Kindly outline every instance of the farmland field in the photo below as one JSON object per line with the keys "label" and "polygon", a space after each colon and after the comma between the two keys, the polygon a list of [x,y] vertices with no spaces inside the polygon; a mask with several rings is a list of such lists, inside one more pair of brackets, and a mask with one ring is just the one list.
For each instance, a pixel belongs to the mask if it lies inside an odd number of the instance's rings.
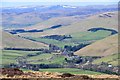
{"label": "farmland field", "polygon": [[100,74],[98,75],[102,74],[103,74],[103,73],[91,71],[78,69],[72,68],[58,68],[54,69],[40,69],[40,71],[45,72],[56,72],[65,73],[78,74],[86,74],[93,75],[97,75]]}
{"label": "farmland field", "polygon": [[2,64],[5,64],[16,63],[16,61],[17,57],[29,55],[27,54],[34,54],[38,52],[39,51],[24,51],[10,50],[3,50],[2,53]]}
{"label": "farmland field", "polygon": [[28,37],[30,39],[34,40],[38,42],[43,42],[49,44],[53,44],[59,47],[64,48],[65,45],[71,46],[75,46],[81,43],[91,43],[96,41],[97,40],[103,39],[104,38],[112,34],[110,33],[112,32],[108,31],[100,30],[102,31],[93,32],[89,32],[87,31],[83,32],[79,32],[70,34],[72,38],[68,39],[63,39],[65,40],[60,41],[53,39],[44,38],[40,38]]}
{"label": "farmland field", "polygon": [[34,64],[63,64],[63,63],[65,59],[65,57],[63,56],[51,54],[42,54],[40,55],[28,58],[27,60],[32,62],[29,63]]}
{"label": "farmland field", "polygon": [[[1,58],[2,64],[6,65],[5,64],[15,63],[16,65],[16,59],[19,57],[23,57],[28,56],[26,57],[27,61],[30,61],[31,64],[63,64],[65,57],[63,56],[57,55],[46,53],[42,53],[39,51],[24,51],[10,50],[3,50],[2,53],[2,60]],[[26,55],[33,54],[33,55],[37,53],[41,53],[39,55],[33,56],[29,56]]]}
{"label": "farmland field", "polygon": [[75,44],[73,43],[61,41],[50,39],[38,38],[29,38],[35,40],[39,42],[43,42],[49,44],[53,44],[59,47],[64,48],[65,45],[75,46]]}

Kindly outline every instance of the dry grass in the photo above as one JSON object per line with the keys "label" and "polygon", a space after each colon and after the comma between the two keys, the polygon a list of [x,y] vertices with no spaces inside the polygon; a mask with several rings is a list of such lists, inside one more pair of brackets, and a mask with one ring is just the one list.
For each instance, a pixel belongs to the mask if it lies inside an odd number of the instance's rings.
{"label": "dry grass", "polygon": [[47,48],[48,46],[48,45],[38,42],[36,42],[25,39],[19,37],[8,33],[6,32],[2,32],[2,44],[1,43],[0,45],[2,45],[3,48],[5,47],[10,48],[30,48],[34,49],[43,48]]}
{"label": "dry grass", "polygon": [[[48,30],[43,32],[31,33],[22,33],[18,35],[27,36],[32,36],[36,37],[48,35],[59,34],[68,34],[78,32],[85,31],[91,28],[98,27],[108,28],[118,30],[118,13],[116,12],[110,12],[108,12],[113,14],[109,14],[112,16],[110,17],[100,17],[100,15],[106,14],[108,13],[97,14],[99,15],[93,15],[89,17],[86,19],[75,22],[70,25],[61,27],[61,28],[54,29],[52,30]],[[46,22],[46,24],[50,23],[48,22],[50,21]],[[54,25],[56,22],[55,20],[55,22]]]}
{"label": "dry grass", "polygon": [[77,55],[84,56],[106,56],[111,55],[117,53],[118,53],[118,35],[114,35],[109,37],[108,37],[104,39],[98,41],[92,44],[87,46],[88,47],[83,48],[80,50],[74,53]]}
{"label": "dry grass", "polygon": [[39,23],[33,26],[31,26],[23,28],[23,29],[27,30],[36,29],[42,30],[40,29],[50,28],[52,26],[57,25],[61,25],[59,24],[64,25],[68,25],[72,24],[72,23],[77,21],[81,19],[75,16],[71,16],[73,17],[59,17],[51,18],[45,21]]}

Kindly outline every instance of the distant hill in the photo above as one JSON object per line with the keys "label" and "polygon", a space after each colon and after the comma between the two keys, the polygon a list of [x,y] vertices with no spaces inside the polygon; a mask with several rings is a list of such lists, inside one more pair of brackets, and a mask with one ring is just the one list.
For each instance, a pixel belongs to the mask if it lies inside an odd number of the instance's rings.
{"label": "distant hill", "polygon": [[[107,13],[96,14],[98,15],[93,15],[89,17],[86,19],[72,23],[71,25],[65,26],[59,27],[61,28],[51,29],[43,32],[31,33],[26,33],[20,34],[18,35],[27,36],[31,36],[38,37],[42,36],[51,35],[58,34],[56,35],[63,34],[69,34],[77,32],[86,31],[89,29],[94,28],[99,28],[97,27],[112,29],[118,31],[118,20],[117,22],[118,18],[118,13],[116,12],[105,12]],[[49,22],[45,23],[48,24],[48,23]]]}
{"label": "distant hill", "polygon": [[8,30],[10,29],[6,30],[8,29],[5,30],[14,34],[15,33],[20,33],[33,32],[41,32],[53,29],[54,28],[50,28],[56,26],[61,25],[61,27],[65,26],[63,27],[70,25],[75,22],[80,21],[78,20],[82,20],[82,17],[78,16],[70,16],[72,17],[68,16],[70,17],[58,17],[49,19],[39,23],[32,26],[21,28],[16,28],[15,30],[15,28]]}
{"label": "distant hill", "polygon": [[86,56],[106,56],[111,55],[117,53],[118,53],[118,35],[114,35],[109,37],[108,37],[104,39],[97,41],[94,43],[92,43],[92,44],[85,47],[80,50],[79,49],[76,53],[75,51],[75,55]]}
{"label": "distant hill", "polygon": [[70,16],[72,17],[68,16],[70,17],[59,17],[51,18],[47,20],[32,26],[26,27],[22,29],[26,29],[24,30],[38,29],[39,30],[51,27],[52,26],[58,25],[67,26],[77,21],[81,20],[81,17],[77,16]]}
{"label": "distant hill", "polygon": [[67,17],[76,16],[85,16],[98,13],[100,12],[115,11],[119,8],[116,8],[119,6],[115,5],[106,5],[108,6],[103,5],[95,6],[97,5],[85,6],[77,6],[61,5],[42,5],[40,6],[28,6],[12,7],[8,7],[2,8],[2,18],[3,16],[2,24],[3,28],[18,28],[22,27],[31,26],[44,21],[52,18],[58,17],[62,17],[65,16],[63,17],[69,16]]}
{"label": "distant hill", "polygon": [[[100,27],[113,29],[118,30],[118,22],[117,24],[118,20],[118,13],[116,12],[106,12],[108,13],[104,13],[96,15],[91,16],[86,19],[83,20],[78,22],[74,22],[74,23],[70,25],[65,27],[61,27],[61,28],[49,31],[45,32],[48,33],[52,33],[53,32],[57,34],[59,34],[57,33],[61,34],[59,33],[64,34],[62,33],[67,34],[81,31],[85,31],[91,28],[93,28]],[[104,16],[106,17],[100,17],[100,15],[103,15],[106,14],[110,16],[112,17]]]}
{"label": "distant hill", "polygon": [[35,49],[45,48],[49,47],[45,44],[38,42],[31,41],[17,36],[11,34],[6,32],[2,31],[2,44],[1,43],[0,46],[1,44],[3,49],[4,48],[26,48]]}

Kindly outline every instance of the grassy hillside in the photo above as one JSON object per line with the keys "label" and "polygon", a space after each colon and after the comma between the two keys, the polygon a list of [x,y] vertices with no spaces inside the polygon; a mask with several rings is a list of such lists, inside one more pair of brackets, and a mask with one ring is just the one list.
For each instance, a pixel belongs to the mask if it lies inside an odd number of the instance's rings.
{"label": "grassy hillside", "polygon": [[[106,14],[107,14],[111,16],[112,17],[100,17],[101,14],[97,15],[95,15],[91,16],[84,20],[77,22],[74,23],[69,26],[65,27],[61,27],[60,29],[52,30],[57,33],[62,32],[66,34],[75,32],[84,31],[85,31],[91,28],[98,27],[109,28],[116,29],[117,31],[118,27],[117,20],[118,16],[117,12],[115,12],[112,14],[104,13],[101,15]],[[48,31],[50,33],[53,31]]]}
{"label": "grassy hillside", "polygon": [[47,48],[47,45],[45,44],[32,41],[18,37],[19,36],[15,36],[6,32],[2,32],[2,45],[4,49],[4,47],[11,48],[33,48],[31,49],[40,48]]}
{"label": "grassy hillside", "polygon": [[[18,28],[22,27],[20,28],[24,27],[34,25],[37,23],[41,22],[44,20],[40,17],[36,16],[34,12],[23,12],[25,11],[21,12],[21,9],[20,9],[16,12],[14,12],[16,10],[10,10],[8,11],[9,14],[8,15],[6,11],[5,13],[4,10],[2,15],[3,17],[3,28],[8,28],[9,29],[14,28]],[[10,11],[11,11],[13,12],[9,12]],[[20,14],[19,12],[20,10]]]}
{"label": "grassy hillside", "polygon": [[[58,28],[50,30],[48,30],[43,32],[29,33],[25,33],[19,34],[17,35],[27,36],[31,36],[38,37],[47,35],[60,34],[68,34],[77,32],[86,31],[91,28],[101,27],[106,28],[115,29],[113,30],[118,30],[118,20],[117,22],[118,18],[117,20],[118,16],[118,13],[116,12],[106,12],[108,13],[103,13],[95,15],[93,15],[91,16],[86,19],[72,23],[71,25],[65,26]],[[48,23],[47,21],[46,25]]]}
{"label": "grassy hillside", "polygon": [[118,35],[114,35],[109,37],[108,37],[104,39],[98,41],[92,44],[87,46],[84,48],[83,48],[80,50],[74,53],[77,55],[84,56],[106,56],[111,55],[117,53],[118,53]]}
{"label": "grassy hillside", "polygon": [[70,34],[72,37],[71,42],[90,42],[102,39],[110,35],[112,33],[109,31],[99,30],[101,31],[93,32],[86,31],[82,32],[78,32]]}
{"label": "grassy hillside", "polygon": [[101,31],[93,32],[86,31],[84,32],[77,32],[70,34],[72,38],[62,40],[62,41],[57,40],[53,39],[43,38],[38,37],[40,38],[30,37],[29,38],[39,42],[43,42],[49,44],[53,44],[59,47],[64,48],[65,45],[71,46],[75,46],[82,43],[91,43],[96,41],[97,40],[103,39],[104,38],[110,35],[112,33],[109,31],[99,30]]}
{"label": "grassy hillside", "polygon": [[69,45],[72,46],[76,45],[76,44],[69,42],[60,41],[51,39],[39,38],[29,38],[35,40],[39,42],[43,42],[49,44],[53,44],[59,47],[64,48],[65,45]]}
{"label": "grassy hillside", "polygon": [[118,56],[120,56],[120,54],[115,54],[111,55],[108,56],[104,57],[103,57],[94,61],[93,60],[93,64],[101,64],[103,62],[107,62],[105,63],[111,64],[115,66],[119,65],[118,64],[118,62],[120,59]]}
{"label": "grassy hillside", "polygon": [[35,25],[23,28],[23,29],[28,30],[36,29],[41,30],[41,29],[50,28],[51,26],[60,25],[66,26],[72,24],[72,23],[80,20],[79,16],[70,16],[66,17],[59,17],[51,18],[45,21],[39,23]]}

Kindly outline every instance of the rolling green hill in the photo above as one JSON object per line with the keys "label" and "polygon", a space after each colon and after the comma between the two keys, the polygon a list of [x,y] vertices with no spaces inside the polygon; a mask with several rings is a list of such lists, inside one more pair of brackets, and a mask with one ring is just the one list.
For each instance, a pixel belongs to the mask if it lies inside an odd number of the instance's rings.
{"label": "rolling green hill", "polygon": [[[48,44],[52,44],[57,46],[61,48],[65,48],[63,47],[67,45],[68,46],[76,46],[82,43],[84,44],[88,44],[96,41],[104,38],[109,36],[110,34],[111,36],[111,31],[101,30],[100,31],[94,32],[87,31],[81,32],[77,32],[70,34],[72,38],[61,40],[61,41],[53,39],[45,38],[38,37],[40,38],[32,37],[27,37],[30,39],[34,40],[38,42],[43,42]],[[59,35],[62,36],[64,35]]]}
{"label": "rolling green hill", "polygon": [[39,38],[29,38],[31,39],[39,42],[43,42],[49,44],[53,44],[59,47],[64,48],[65,45],[75,46],[76,44],[69,42],[60,41],[52,39]]}
{"label": "rolling green hill", "polygon": [[[109,36],[110,34],[111,36],[111,31],[101,30],[94,32],[87,31],[81,32],[77,32],[70,34],[72,37],[73,38],[69,41],[74,42],[76,43],[79,42],[77,43],[82,42],[96,42],[94,41],[99,40]],[[66,40],[68,41],[70,40]]]}
{"label": "rolling green hill", "polygon": [[87,46],[76,52],[75,53],[76,55],[85,56],[106,56],[111,55],[117,53],[118,53],[118,35],[114,35],[112,36],[111,36],[101,40],[95,42],[90,45]]}

